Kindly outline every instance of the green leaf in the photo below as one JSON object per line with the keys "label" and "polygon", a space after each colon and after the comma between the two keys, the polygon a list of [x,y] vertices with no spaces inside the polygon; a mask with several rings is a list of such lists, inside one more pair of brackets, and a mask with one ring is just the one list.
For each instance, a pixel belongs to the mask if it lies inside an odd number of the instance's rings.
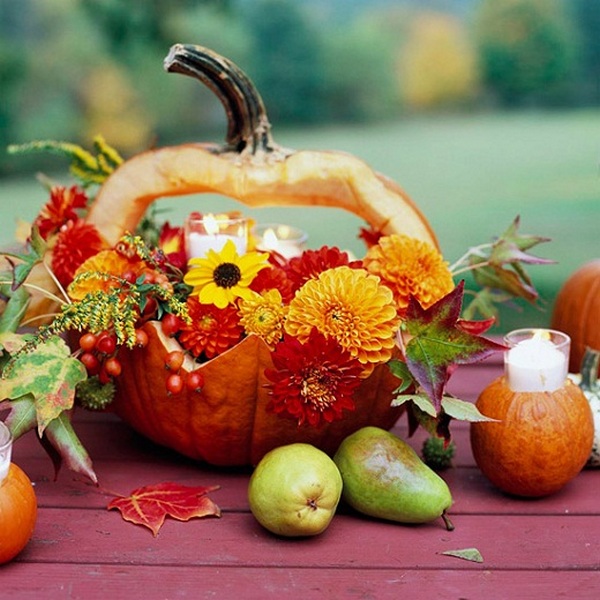
{"label": "green leaf", "polygon": [[[16,332],[27,309],[30,299],[30,295],[24,287],[18,287],[15,291],[9,284],[0,284],[0,294],[8,299],[4,308],[0,316],[0,332]],[[12,278],[12,274],[5,277],[5,274],[0,274],[3,282]]]}
{"label": "green leaf", "polygon": [[37,426],[37,418],[34,399],[32,395],[28,394],[18,399],[10,401],[6,401],[10,407],[10,411],[5,421],[6,426],[8,427],[14,440],[20,437]]}
{"label": "green leaf", "polygon": [[57,474],[63,460],[68,468],[89,478],[92,482],[97,483],[97,477],[93,469],[92,462],[87,452],[73,429],[68,413],[62,412],[58,417],[49,422],[45,430],[44,435],[53,448],[58,452],[54,459],[55,467],[55,473]]}
{"label": "green leaf", "polygon": [[442,555],[450,556],[469,561],[474,562],[483,563],[483,558],[481,554],[477,548],[464,548],[466,549],[450,550],[441,552]]}
{"label": "green leaf", "polygon": [[405,362],[398,359],[393,359],[388,362],[388,366],[392,374],[396,377],[401,380],[401,384],[394,390],[393,394],[400,394],[410,388],[414,384],[414,380]]}
{"label": "green leaf", "polygon": [[35,400],[39,436],[41,436],[49,423],[64,411],[72,408],[75,395],[75,385],[87,377],[85,368],[80,361],[71,357],[69,348],[61,338],[54,336],[39,344],[33,351],[20,353],[4,370],[3,376],[0,380],[0,397],[14,399],[31,394]]}
{"label": "green leaf", "polygon": [[471,422],[493,422],[498,420],[483,415],[473,403],[461,400],[451,396],[444,396],[442,399],[441,405],[444,412],[449,416],[455,419]]}

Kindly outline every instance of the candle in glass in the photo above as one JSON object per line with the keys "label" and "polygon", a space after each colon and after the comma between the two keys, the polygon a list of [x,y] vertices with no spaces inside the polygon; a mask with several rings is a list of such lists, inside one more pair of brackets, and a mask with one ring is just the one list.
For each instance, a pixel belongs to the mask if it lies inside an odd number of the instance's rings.
{"label": "candle in glass", "polygon": [[276,252],[287,259],[301,255],[305,248],[305,244],[308,236],[305,232],[295,227],[283,224],[264,224],[255,227],[254,233],[258,239],[257,243],[258,249]]}
{"label": "candle in glass", "polygon": [[511,390],[519,392],[534,392],[545,391],[550,392],[561,388],[565,383],[568,372],[568,363],[570,347],[570,338],[562,332],[544,329],[521,329],[509,333],[505,336],[504,340],[509,349],[505,354],[505,373],[508,385]]}
{"label": "candle in glass", "polygon": [[0,485],[6,477],[8,473],[11,461],[12,447],[12,437],[8,428],[3,422],[0,422]]}
{"label": "candle in glass", "polygon": [[192,213],[187,219],[185,225],[186,249],[188,258],[205,257],[209,250],[221,251],[227,241],[231,240],[235,245],[237,253],[241,255],[247,251],[248,237],[248,219],[241,217],[230,217],[226,215],[216,215],[208,214],[203,216],[198,213]]}

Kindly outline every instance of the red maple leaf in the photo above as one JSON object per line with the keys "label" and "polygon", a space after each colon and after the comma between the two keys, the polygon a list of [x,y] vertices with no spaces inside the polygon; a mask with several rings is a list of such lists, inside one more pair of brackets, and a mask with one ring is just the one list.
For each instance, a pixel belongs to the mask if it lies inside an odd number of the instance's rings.
{"label": "red maple leaf", "polygon": [[181,521],[186,521],[192,518],[210,516],[221,517],[220,508],[206,495],[210,492],[218,490],[220,486],[198,487],[186,486],[174,483],[166,482],[139,488],[135,490],[127,497],[118,497],[112,500],[107,506],[108,510],[115,508],[120,511],[123,519],[149,528],[156,537],[167,515]]}
{"label": "red maple leaf", "polygon": [[411,374],[431,399],[435,409],[439,412],[445,387],[452,370],[458,365],[479,361],[496,351],[505,350],[504,346],[478,336],[491,326],[493,319],[480,322],[461,319],[460,315],[464,289],[464,280],[458,284],[454,290],[427,309],[423,308],[414,297],[410,298],[404,324],[405,331],[411,336],[405,348],[406,364]]}

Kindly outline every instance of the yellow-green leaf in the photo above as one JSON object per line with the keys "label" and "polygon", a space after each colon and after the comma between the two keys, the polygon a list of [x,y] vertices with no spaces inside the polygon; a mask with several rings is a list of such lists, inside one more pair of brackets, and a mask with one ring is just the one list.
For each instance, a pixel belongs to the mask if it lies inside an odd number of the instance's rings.
{"label": "yellow-green leaf", "polygon": [[80,361],[71,357],[69,348],[61,338],[54,336],[40,344],[33,351],[20,353],[5,371],[0,382],[0,397],[14,399],[30,394],[34,397],[39,436],[41,436],[49,423],[64,411],[72,408],[74,401],[76,384],[87,377],[85,368]]}

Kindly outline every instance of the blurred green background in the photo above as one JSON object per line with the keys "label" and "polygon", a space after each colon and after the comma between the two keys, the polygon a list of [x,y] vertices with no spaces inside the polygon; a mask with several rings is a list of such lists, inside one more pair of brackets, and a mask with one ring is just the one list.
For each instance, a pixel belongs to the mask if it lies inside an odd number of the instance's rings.
{"label": "blurred green background", "polygon": [[[522,232],[546,236],[553,240],[534,249],[538,255],[558,261],[556,265],[527,268],[543,299],[540,309],[521,306],[520,311],[504,311],[497,329],[505,331],[516,326],[548,325],[555,294],[568,275],[585,262],[600,255],[599,145],[600,101],[600,2],[585,0],[128,0],[0,0],[0,245],[13,241],[17,220],[31,221],[47,198],[35,176],[38,171],[67,182],[65,160],[42,154],[15,156],[4,151],[8,145],[42,139],[66,140],[91,148],[91,139],[99,132],[126,157],[147,148],[189,141],[222,141],[225,131],[225,114],[217,99],[197,82],[165,73],[161,64],[173,42],[195,43],[210,47],[237,62],[255,82],[267,106],[276,141],[287,147],[349,151],[398,182],[422,209],[438,235],[442,251],[451,263],[470,246],[487,242],[504,231],[519,214]],[[308,231],[310,247],[335,244],[361,255],[364,249],[357,239],[359,220],[338,211],[275,208],[250,211],[257,220],[294,223]],[[159,202],[165,218],[176,224],[191,210],[240,206],[219,198],[186,198]]]}

